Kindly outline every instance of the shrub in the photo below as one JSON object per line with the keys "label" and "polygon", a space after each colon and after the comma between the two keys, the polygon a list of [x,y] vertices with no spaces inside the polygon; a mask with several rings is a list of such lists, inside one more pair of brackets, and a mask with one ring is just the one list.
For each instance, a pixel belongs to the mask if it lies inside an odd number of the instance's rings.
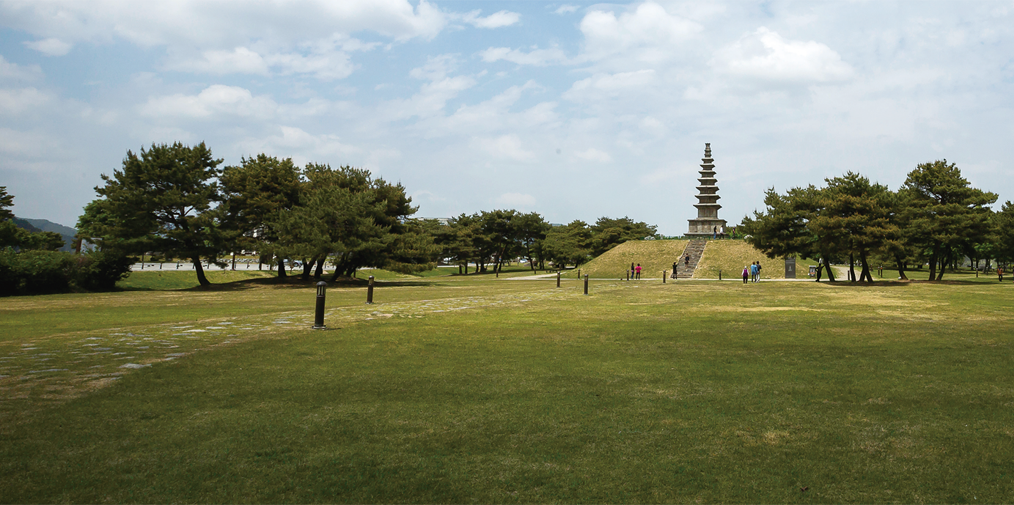
{"label": "shrub", "polygon": [[17,252],[10,248],[0,250],[0,296],[25,295],[66,292],[70,290],[72,285],[92,291],[104,291],[114,289],[117,281],[127,276],[134,258],[119,253],[95,251],[80,256],[65,252],[29,250]]}
{"label": "shrub", "polygon": [[130,268],[135,259],[124,254],[116,252],[97,250],[81,255],[77,258],[75,283],[80,287],[92,291],[107,291],[115,289],[116,282],[127,277],[130,273]]}
{"label": "shrub", "polygon": [[8,249],[0,254],[0,276],[1,281],[0,293],[5,295],[54,293],[67,291],[70,287],[70,282],[74,275],[75,263],[71,254],[57,251],[26,251],[18,252]]}

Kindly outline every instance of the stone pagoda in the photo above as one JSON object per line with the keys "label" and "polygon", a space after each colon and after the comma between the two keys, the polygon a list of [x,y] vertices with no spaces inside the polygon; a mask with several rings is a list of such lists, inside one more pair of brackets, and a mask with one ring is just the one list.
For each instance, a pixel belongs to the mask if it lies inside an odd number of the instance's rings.
{"label": "stone pagoda", "polygon": [[705,151],[701,166],[697,197],[699,203],[694,205],[698,212],[698,218],[689,220],[689,230],[686,235],[691,236],[711,237],[716,234],[722,237],[726,225],[726,221],[718,218],[718,211],[722,206],[716,202],[721,198],[717,195],[718,190],[710,144],[706,143]]}

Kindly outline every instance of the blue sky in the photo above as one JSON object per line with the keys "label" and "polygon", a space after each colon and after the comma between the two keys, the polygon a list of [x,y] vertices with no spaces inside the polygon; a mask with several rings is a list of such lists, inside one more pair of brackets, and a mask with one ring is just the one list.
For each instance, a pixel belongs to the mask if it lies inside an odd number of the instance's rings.
{"label": "blue sky", "polygon": [[497,208],[539,212],[552,222],[627,216],[659,226],[661,234],[682,234],[695,214],[696,176],[705,141],[712,144],[723,207],[719,215],[733,223],[762,205],[763,191],[816,183],[851,170],[896,189],[916,164],[945,158],[956,163],[975,186],[1000,194],[1000,202],[1014,198],[1014,0],[977,2],[674,2],[586,3],[423,1],[392,0],[162,1],[0,0],[0,181],[15,198],[15,214],[73,226],[103,175],[118,169],[127,150],[164,142],[205,143],[228,165],[257,154],[367,168],[386,179],[403,183],[425,217],[444,217]]}

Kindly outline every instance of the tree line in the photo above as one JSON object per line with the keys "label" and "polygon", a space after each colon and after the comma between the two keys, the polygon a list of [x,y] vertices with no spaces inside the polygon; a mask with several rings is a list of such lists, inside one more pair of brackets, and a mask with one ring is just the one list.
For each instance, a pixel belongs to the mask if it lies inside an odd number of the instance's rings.
{"label": "tree line", "polygon": [[477,272],[498,271],[514,258],[525,258],[533,268],[578,264],[626,240],[655,236],[656,227],[626,218],[601,218],[593,225],[578,221],[554,228],[540,214],[501,209],[461,215],[444,221],[414,218],[417,208],[400,183],[391,183],[363,169],[314,163],[298,168],[292,161],[262,154],[241,160],[238,165],[221,167],[204,142],[193,147],[178,143],[153,145],[136,153],[128,151],[121,168],[102,178],[103,184],[95,188],[99,197],[88,204],[78,222],[78,238],[109,255],[132,258],[150,251],[163,258],[181,258],[192,263],[200,285],[209,286],[203,263],[227,265],[226,255],[240,251],[255,251],[281,276],[287,276],[285,264],[301,263],[303,278],[322,277],[326,262],[332,266],[331,280],[354,275],[359,268],[378,267],[406,273],[432,269],[443,258],[463,267],[466,273],[470,263]]}
{"label": "tree line", "polygon": [[446,226],[429,224],[442,256],[463,267],[466,274],[469,263],[473,263],[480,274],[487,271],[487,266],[497,272],[510,258],[525,258],[532,270],[545,269],[549,265],[558,268],[581,264],[623,242],[656,236],[656,226],[634,221],[628,217],[618,218],[601,217],[592,226],[578,219],[564,226],[552,226],[538,213],[523,213],[513,210],[493,210],[468,215],[462,214],[449,220]]}
{"label": "tree line", "polygon": [[[997,194],[975,188],[962,176],[959,168],[945,159],[917,165],[898,190],[894,191],[851,171],[840,177],[826,179],[823,187],[810,186],[793,188],[781,195],[771,188],[764,194],[765,209],[744,218],[741,228],[748,241],[770,257],[800,256],[819,260],[817,278],[825,271],[830,281],[836,280],[830,263],[847,263],[849,281],[872,281],[871,263],[894,265],[904,280],[911,265],[928,265],[929,280],[942,280],[946,266],[956,267],[966,256],[977,264],[981,260],[1006,264],[1014,260],[1014,208],[1008,200],[999,212],[993,212],[989,206],[997,201]],[[861,270],[857,278],[855,271],[857,264]]]}

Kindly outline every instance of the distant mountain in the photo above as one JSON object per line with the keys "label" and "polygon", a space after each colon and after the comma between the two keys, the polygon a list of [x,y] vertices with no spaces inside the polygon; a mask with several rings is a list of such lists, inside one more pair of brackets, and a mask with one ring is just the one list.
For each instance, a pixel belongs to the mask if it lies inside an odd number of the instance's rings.
{"label": "distant mountain", "polygon": [[13,220],[14,224],[18,227],[26,230],[33,233],[41,231],[41,230],[34,226],[27,220],[18,217],[14,217]]}
{"label": "distant mountain", "polygon": [[58,233],[63,237],[65,244],[60,250],[69,252],[73,250],[73,241],[77,231],[75,229],[65,226],[43,219],[28,219],[15,217],[14,221],[17,226],[22,228],[31,232],[45,231]]}

